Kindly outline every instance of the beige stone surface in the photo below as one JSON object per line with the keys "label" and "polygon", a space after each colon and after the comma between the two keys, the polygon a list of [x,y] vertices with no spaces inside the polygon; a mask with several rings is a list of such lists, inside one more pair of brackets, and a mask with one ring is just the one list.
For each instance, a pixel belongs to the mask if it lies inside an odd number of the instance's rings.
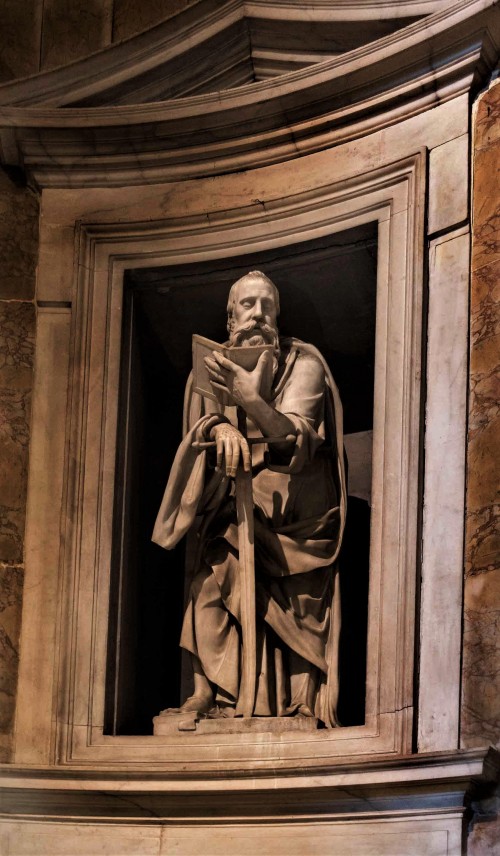
{"label": "beige stone surface", "polygon": [[[66,406],[68,344],[70,315],[68,308],[56,307],[39,308],[37,330],[37,356],[33,402],[33,424],[38,424],[40,430],[31,439],[30,493],[28,497],[26,539],[26,566],[30,568],[30,583],[26,587],[23,604],[25,638],[38,638],[38,643],[21,662],[17,712],[17,722],[22,715],[29,743],[40,757],[48,757],[48,737],[40,727],[40,708],[51,709],[53,688],[51,682],[44,681],[44,664],[54,656],[55,621],[47,620],[57,602],[60,539],[59,526],[51,516],[52,507],[61,502],[61,475],[65,441],[64,417]],[[36,538],[32,536],[36,525]]]}
{"label": "beige stone surface", "polygon": [[95,825],[84,823],[78,825],[70,824],[66,827],[56,823],[13,824],[9,828],[0,822],[0,829],[4,826],[2,856],[160,856],[161,827],[127,826],[125,829],[111,824]]}
{"label": "beige stone surface", "polygon": [[461,223],[466,219],[468,211],[468,202],[469,190],[468,186],[469,170],[469,134],[464,134],[435,148],[430,152],[429,161],[429,190],[428,231],[430,235]]}
{"label": "beige stone surface", "polygon": [[413,820],[367,821],[357,824],[347,821],[326,821],[283,823],[204,823],[193,825],[168,824],[128,825],[124,828],[116,825],[84,823],[78,824],[0,822],[4,856],[96,856],[201,856],[253,856],[257,853],[267,856],[308,856],[312,853],[322,856],[403,856],[460,856],[461,819],[459,815],[442,818],[430,816]]}
{"label": "beige stone surface", "polygon": [[[356,141],[337,146],[334,150],[334,167],[332,167],[332,150],[323,151],[297,160],[292,170],[289,163],[279,163],[257,169],[239,171],[229,175],[172,181],[134,188],[107,186],[88,187],[76,191],[70,188],[46,188],[43,193],[42,216],[41,253],[48,236],[44,229],[54,229],[47,260],[64,244],[65,259],[69,258],[69,239],[61,240],[59,230],[64,226],[73,231],[75,222],[92,223],[120,223],[176,219],[181,212],[186,218],[186,228],[198,228],[207,220],[215,222],[218,216],[228,220],[242,203],[249,220],[260,220],[264,234],[283,198],[288,198],[288,207],[292,211],[297,194],[309,191],[319,194],[325,185],[345,181],[350,184],[355,176],[360,176],[403,158],[412,157],[424,147],[433,148],[464,134],[468,125],[468,96],[461,96],[445,103],[426,114],[413,116],[405,121],[383,129]],[[66,283],[71,279],[67,263],[63,267]],[[38,286],[46,289],[45,276]],[[59,277],[59,264],[53,274]],[[149,251],[154,252],[154,240]]]}
{"label": "beige stone surface", "polygon": [[472,253],[470,383],[467,482],[466,561],[465,567],[462,720],[461,744],[467,747],[499,742],[500,736],[500,548],[499,522],[500,502],[499,484],[500,444],[500,381],[499,366],[500,344],[500,220],[498,205],[500,194],[500,87],[498,83],[481,96],[476,106],[474,126],[473,197],[473,236]]}
{"label": "beige stone surface", "polygon": [[463,551],[461,534],[464,522],[465,436],[468,307],[469,230],[464,228],[431,242],[429,257],[429,286],[425,470],[425,489],[422,536],[422,576],[420,677],[432,671],[433,681],[420,680],[419,702],[428,712],[428,717],[419,721],[419,747],[421,751],[455,748],[458,740],[461,630],[459,618],[461,612]]}
{"label": "beige stone surface", "polygon": [[276,716],[245,718],[240,717],[211,719],[197,716],[196,712],[158,715],[154,719],[154,735],[158,736],[175,734],[181,731],[194,732],[201,734],[245,734],[250,737],[257,733],[285,733],[293,731],[306,732],[315,732],[318,726],[318,720],[314,717],[280,717]]}

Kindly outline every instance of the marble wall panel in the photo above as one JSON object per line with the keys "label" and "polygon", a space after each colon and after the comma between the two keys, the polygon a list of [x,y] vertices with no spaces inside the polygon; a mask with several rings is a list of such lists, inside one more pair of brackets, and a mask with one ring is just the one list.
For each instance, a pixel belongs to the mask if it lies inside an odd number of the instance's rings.
{"label": "marble wall panel", "polygon": [[[460,674],[462,587],[465,463],[467,390],[469,229],[463,227],[431,241],[429,249],[429,277],[425,467],[425,490],[422,529],[422,578],[420,624],[420,675],[434,675],[434,681],[421,680],[419,694],[418,751],[436,751],[456,748],[458,741],[460,697]],[[435,634],[436,623],[441,627],[441,633]]]}
{"label": "marble wall panel", "polygon": [[20,627],[23,572],[23,548],[27,476],[35,320],[35,311],[32,301],[2,300],[0,304],[0,760],[8,760],[13,717],[18,664],[18,647]]}
{"label": "marble wall panel", "polygon": [[41,46],[41,69],[45,70],[66,64],[96,51],[110,43],[112,26],[113,0],[87,0],[83,3],[79,0],[44,0],[43,9],[43,26]]}
{"label": "marble wall panel", "polygon": [[26,492],[30,409],[34,340],[34,305],[30,302],[10,301],[0,303],[0,523],[0,561],[17,564],[23,561],[23,538]]}
{"label": "marble wall panel", "polygon": [[429,156],[429,197],[428,220],[428,234],[433,235],[465,221],[467,217],[469,190],[468,184],[469,170],[469,134],[466,133],[432,149]]}
{"label": "marble wall panel", "polygon": [[0,818],[0,845],[3,856],[116,856],[222,856],[302,856],[313,853],[317,856],[403,856],[455,856],[460,852],[461,818],[458,812],[440,815],[431,813],[424,815],[417,813],[410,819],[402,810],[391,822],[386,818],[377,819],[370,815],[358,824],[340,819],[315,821],[242,822],[199,822],[187,824],[149,822],[141,825],[132,822],[121,824],[70,821],[66,823],[35,820],[29,823]]}
{"label": "marble wall panel", "polygon": [[28,188],[16,187],[5,174],[0,171],[0,299],[30,299],[34,298],[35,277],[38,249],[38,212],[39,208],[38,197]]}
{"label": "marble wall panel", "polygon": [[469,412],[465,581],[462,722],[461,740],[464,747],[500,742],[500,532],[498,521],[500,502],[499,486],[500,440],[500,383],[499,368],[500,342],[500,161],[500,82],[481,96],[476,106],[474,128],[473,193],[473,224],[471,308],[470,393]]}
{"label": "marble wall panel", "polygon": [[467,856],[495,856],[499,849],[500,835],[500,796],[496,796],[483,801],[479,804],[474,804],[475,815],[469,827],[467,841]]}

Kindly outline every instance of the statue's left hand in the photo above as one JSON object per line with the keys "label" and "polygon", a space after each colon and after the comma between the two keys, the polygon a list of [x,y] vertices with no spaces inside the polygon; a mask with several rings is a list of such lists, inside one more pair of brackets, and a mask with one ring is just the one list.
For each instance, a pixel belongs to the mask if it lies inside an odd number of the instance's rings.
{"label": "statue's left hand", "polygon": [[270,356],[267,351],[261,355],[254,370],[250,372],[228,359],[221,354],[214,351],[213,358],[207,357],[205,361],[212,387],[228,395],[235,405],[241,406],[245,410],[261,398],[261,391],[264,374],[268,366]]}
{"label": "statue's left hand", "polygon": [[210,435],[216,442],[216,449],[217,459],[216,468],[221,472],[225,471],[226,476],[235,478],[240,459],[245,472],[251,472],[251,456],[248,443],[239,430],[230,424],[226,423],[219,423],[212,428]]}

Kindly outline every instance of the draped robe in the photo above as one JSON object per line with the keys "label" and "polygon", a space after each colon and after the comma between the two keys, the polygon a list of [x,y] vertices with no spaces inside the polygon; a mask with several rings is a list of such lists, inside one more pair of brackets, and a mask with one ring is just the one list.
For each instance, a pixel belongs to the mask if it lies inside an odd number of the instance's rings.
{"label": "draped robe", "polygon": [[[329,727],[337,724],[336,709],[338,690],[338,641],[340,629],[340,602],[337,559],[344,531],[346,499],[342,431],[342,411],[338,391],[325,361],[314,347],[293,339],[280,339],[281,354],[269,404],[288,418],[297,432],[294,447],[286,457],[263,444],[251,446],[255,536],[257,648],[257,682],[254,715],[277,716],[292,714],[303,704]],[[238,541],[233,480],[214,470],[214,452],[196,449],[196,443],[208,439],[211,428],[221,420],[237,425],[236,407],[223,407],[191,392],[191,378],[187,385],[184,413],[184,438],[176,454],[152,539],[167,549],[173,548],[201,514],[197,551],[180,644],[198,658],[207,677],[216,689],[216,700],[220,706],[237,704],[241,669],[240,586],[238,562]],[[247,437],[262,437],[259,428],[247,417]]]}

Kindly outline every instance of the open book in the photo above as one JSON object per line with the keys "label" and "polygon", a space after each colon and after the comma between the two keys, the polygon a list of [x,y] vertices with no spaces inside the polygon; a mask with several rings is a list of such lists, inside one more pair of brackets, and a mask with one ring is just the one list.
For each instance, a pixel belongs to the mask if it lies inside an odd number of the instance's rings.
{"label": "open book", "polygon": [[217,351],[228,359],[241,366],[248,371],[252,371],[256,366],[261,354],[266,351],[273,352],[273,345],[265,345],[242,347],[232,347],[220,344],[195,333],[192,338],[193,362],[193,390],[201,395],[225,405],[229,403],[223,393],[216,394],[210,383],[208,372],[203,358],[212,356],[213,351]]}

